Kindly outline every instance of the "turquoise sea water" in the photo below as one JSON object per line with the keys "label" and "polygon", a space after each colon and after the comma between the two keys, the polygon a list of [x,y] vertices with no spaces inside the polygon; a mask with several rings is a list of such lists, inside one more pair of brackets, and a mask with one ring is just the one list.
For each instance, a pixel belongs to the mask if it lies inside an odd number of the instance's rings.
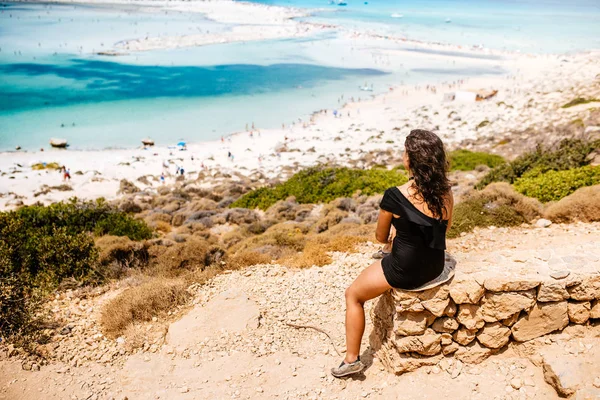
{"label": "turquoise sea water", "polygon": [[388,0],[347,0],[347,6],[339,6],[326,0],[252,0],[259,3],[304,8],[318,8],[322,10],[307,20],[333,23],[352,28],[369,29],[386,34],[401,35],[409,39],[471,46],[482,45],[491,48],[541,53],[560,53],[600,48],[600,2],[596,0]]}
{"label": "turquoise sea water", "polygon": [[[138,146],[141,138],[149,136],[164,145],[183,139],[195,142],[214,139],[231,132],[243,130],[247,123],[267,128],[304,118],[314,110],[337,107],[338,99],[371,95],[357,89],[365,83],[372,84],[376,94],[395,84],[450,80],[476,75],[505,73],[500,57],[466,57],[449,51],[441,60],[429,53],[407,45],[402,48],[416,55],[397,59],[383,58],[378,52],[391,46],[385,43],[369,49],[357,41],[349,45],[332,32],[304,38],[230,44],[137,53],[120,57],[99,56],[95,54],[121,40],[161,35],[167,36],[224,31],[232,26],[211,21],[198,14],[138,10],[134,7],[93,7],[89,6],[6,3],[0,10],[0,151],[13,149],[17,144],[26,149],[46,148],[50,137],[67,138],[74,149]],[[544,8],[549,20],[543,28],[549,30],[558,15],[567,16],[568,27],[554,33],[554,48],[546,44],[547,35],[532,36],[527,32],[506,30],[499,21],[506,23],[508,17],[498,18],[498,2],[485,2],[486,7],[477,7],[473,3],[442,1],[400,6],[390,2],[350,4],[342,11],[324,2],[289,0],[274,4],[326,8],[308,19],[385,32],[406,32],[410,38],[473,44],[461,37],[461,31],[497,39],[535,42],[534,50],[553,52],[597,48],[598,28],[588,21],[599,9],[591,3],[581,0],[572,7],[556,6],[563,14]],[[522,8],[521,3],[504,2],[509,17]],[[476,24],[478,16],[496,21],[499,25]],[[388,17],[391,10],[405,14],[401,19]],[[583,30],[590,33],[585,41],[578,36]],[[453,23],[438,22],[447,15]],[[582,22],[575,24],[571,19],[583,16]],[[561,42],[570,42],[573,46],[561,47]]]}

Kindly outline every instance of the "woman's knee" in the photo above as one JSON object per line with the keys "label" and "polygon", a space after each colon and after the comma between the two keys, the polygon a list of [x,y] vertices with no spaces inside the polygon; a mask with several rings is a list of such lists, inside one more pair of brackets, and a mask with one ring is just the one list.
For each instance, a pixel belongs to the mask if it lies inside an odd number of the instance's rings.
{"label": "woman's knee", "polygon": [[350,286],[346,289],[345,294],[345,298],[347,303],[349,302],[364,303],[364,302],[360,300],[360,294],[352,284],[351,286]]}

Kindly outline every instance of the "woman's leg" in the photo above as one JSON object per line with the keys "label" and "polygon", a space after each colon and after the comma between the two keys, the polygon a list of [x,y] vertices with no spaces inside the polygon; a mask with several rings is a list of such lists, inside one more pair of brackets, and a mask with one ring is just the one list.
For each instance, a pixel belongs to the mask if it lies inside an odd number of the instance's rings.
{"label": "woman's leg", "polygon": [[346,344],[347,350],[344,362],[349,363],[355,362],[360,353],[361,342],[365,327],[364,303],[369,300],[377,297],[391,288],[384,276],[380,259],[372,264],[362,272],[345,292],[346,304]]}

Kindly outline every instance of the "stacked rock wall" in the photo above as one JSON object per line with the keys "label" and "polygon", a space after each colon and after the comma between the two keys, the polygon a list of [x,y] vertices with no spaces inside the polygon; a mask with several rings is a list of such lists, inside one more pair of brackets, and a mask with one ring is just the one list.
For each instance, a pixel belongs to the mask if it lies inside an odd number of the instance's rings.
{"label": "stacked rock wall", "polygon": [[445,356],[452,356],[466,363],[478,363],[508,345],[510,341],[523,342],[563,329],[569,324],[584,324],[591,319],[600,319],[600,274],[572,276],[555,274],[544,278],[505,276],[490,277],[474,276],[458,276],[448,283],[422,292],[392,290],[382,296],[372,311],[374,328],[370,338],[372,347],[377,351],[377,355],[389,371],[399,374],[417,369],[422,366],[436,364]]}

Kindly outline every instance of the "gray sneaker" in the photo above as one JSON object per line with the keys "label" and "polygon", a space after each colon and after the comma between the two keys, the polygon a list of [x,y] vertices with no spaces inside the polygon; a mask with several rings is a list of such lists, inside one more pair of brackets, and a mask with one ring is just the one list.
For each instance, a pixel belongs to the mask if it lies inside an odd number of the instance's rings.
{"label": "gray sneaker", "polygon": [[372,258],[377,259],[382,259],[392,253],[383,251],[383,249],[379,249],[377,252],[373,253]]}
{"label": "gray sneaker", "polygon": [[358,373],[362,371],[366,366],[360,361],[360,357],[354,362],[349,364],[342,362],[339,367],[331,369],[331,373],[334,377],[339,378]]}

